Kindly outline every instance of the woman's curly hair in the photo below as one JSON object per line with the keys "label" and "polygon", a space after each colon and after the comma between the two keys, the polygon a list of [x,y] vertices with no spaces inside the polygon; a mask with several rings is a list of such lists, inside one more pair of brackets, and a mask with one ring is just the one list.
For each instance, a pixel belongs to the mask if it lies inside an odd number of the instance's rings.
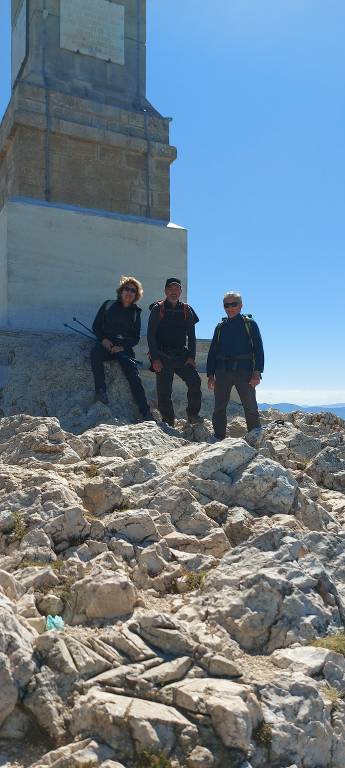
{"label": "woman's curly hair", "polygon": [[136,288],[136,292],[135,301],[139,301],[142,297],[144,292],[141,282],[132,276],[121,276],[119,284],[117,291],[118,299],[120,297],[125,285],[131,284]]}

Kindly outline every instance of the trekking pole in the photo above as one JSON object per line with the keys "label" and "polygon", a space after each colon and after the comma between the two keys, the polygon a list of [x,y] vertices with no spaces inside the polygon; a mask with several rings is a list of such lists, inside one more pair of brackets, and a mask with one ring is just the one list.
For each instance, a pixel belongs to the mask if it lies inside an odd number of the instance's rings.
{"label": "trekking pole", "polygon": [[[130,360],[133,363],[138,367],[142,367],[143,363],[132,358],[124,352],[115,353],[115,356]],[[97,339],[96,334],[92,337],[72,327],[67,324],[63,324],[72,330],[77,333],[93,340]],[[94,332],[88,327],[80,321],[74,316],[72,320],[80,325],[88,331],[93,334]],[[119,344],[121,341],[119,338]]]}
{"label": "trekking pole", "polygon": [[83,323],[80,321],[75,317],[73,317],[73,321],[77,323],[81,326],[86,330],[93,334],[94,333],[93,330],[88,327]]}
{"label": "trekking pole", "polygon": [[73,331],[73,332],[83,336],[93,341],[95,341],[95,338],[76,329],[68,324],[64,323],[64,327],[65,327]]}

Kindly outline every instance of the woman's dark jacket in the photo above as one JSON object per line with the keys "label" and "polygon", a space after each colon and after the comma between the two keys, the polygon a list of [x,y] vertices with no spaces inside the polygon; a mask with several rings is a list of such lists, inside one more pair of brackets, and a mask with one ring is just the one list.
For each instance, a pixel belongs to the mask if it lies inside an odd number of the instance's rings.
{"label": "woman's dark jacket", "polygon": [[92,328],[99,341],[107,338],[115,344],[123,346],[125,351],[131,350],[140,341],[141,321],[141,310],[135,303],[128,307],[124,307],[120,299],[112,301],[106,301],[100,308],[93,323]]}

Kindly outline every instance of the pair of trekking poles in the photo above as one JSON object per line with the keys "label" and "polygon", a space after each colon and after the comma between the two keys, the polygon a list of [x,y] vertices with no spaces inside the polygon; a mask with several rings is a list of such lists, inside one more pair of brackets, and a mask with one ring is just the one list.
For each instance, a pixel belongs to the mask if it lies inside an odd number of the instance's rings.
{"label": "pair of trekking poles", "polygon": [[[88,333],[81,331],[73,326],[69,325],[68,323],[64,323],[64,327],[65,327],[80,335],[93,341],[99,341],[98,337],[94,333],[92,329],[91,329],[75,317],[73,317],[72,320],[87,331]],[[124,352],[119,352],[114,354],[114,358],[118,357],[120,358],[127,359],[138,367],[143,366],[143,363],[134,359]],[[118,339],[119,344],[123,343],[123,339]]]}

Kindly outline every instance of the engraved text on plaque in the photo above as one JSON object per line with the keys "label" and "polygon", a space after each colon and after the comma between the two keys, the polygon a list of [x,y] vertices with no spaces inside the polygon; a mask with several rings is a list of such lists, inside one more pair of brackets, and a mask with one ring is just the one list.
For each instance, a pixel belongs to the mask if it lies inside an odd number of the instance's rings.
{"label": "engraved text on plaque", "polygon": [[62,48],[95,57],[104,60],[123,65],[125,61],[124,50],[124,22],[125,10],[123,5],[112,3],[107,0],[61,0],[60,43]]}

